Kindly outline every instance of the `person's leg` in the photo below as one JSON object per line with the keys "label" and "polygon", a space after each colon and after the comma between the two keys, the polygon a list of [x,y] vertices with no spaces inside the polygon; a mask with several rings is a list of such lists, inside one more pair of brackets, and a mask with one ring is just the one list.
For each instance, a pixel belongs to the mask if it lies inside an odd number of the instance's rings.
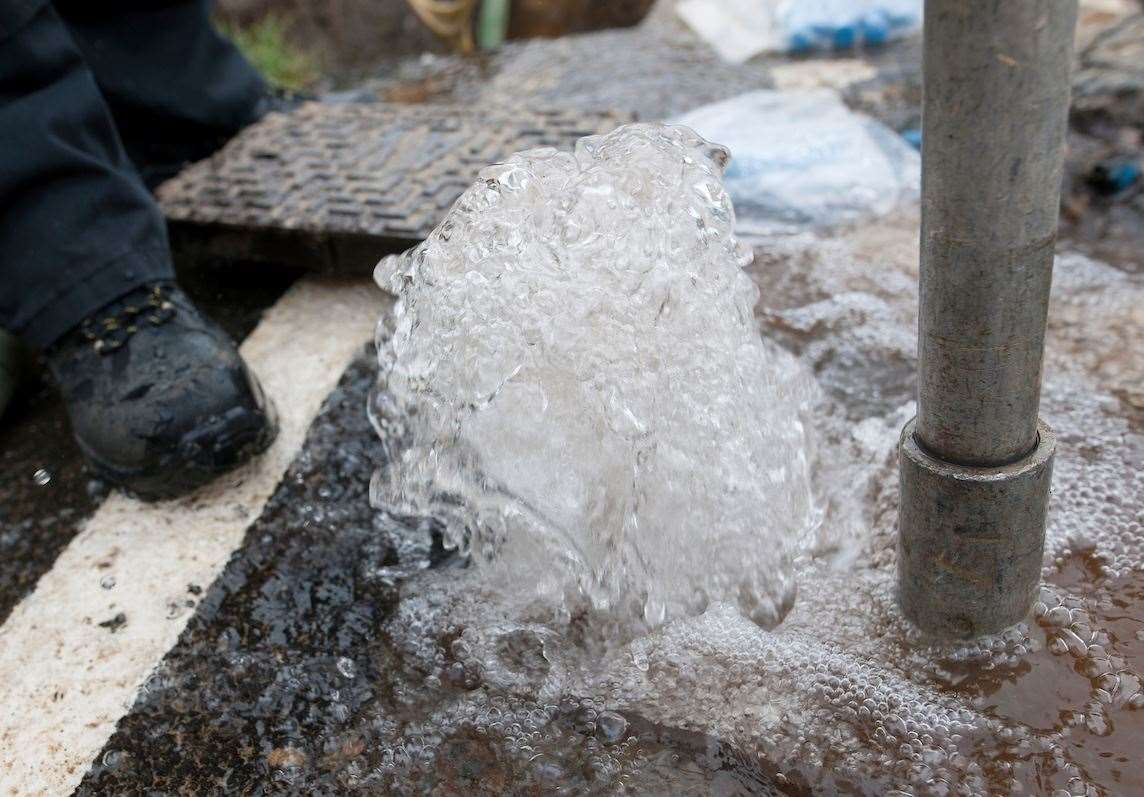
{"label": "person's leg", "polygon": [[174,283],[164,224],[158,208],[125,154],[96,83],[52,5],[25,0],[0,0],[0,324],[41,348],[67,408],[74,435],[95,474],[148,498],[168,497],[191,490],[264,449],[276,435],[271,409],[228,336],[201,314]]}
{"label": "person's leg", "polygon": [[265,111],[269,87],[230,41],[219,35],[211,24],[207,0],[57,0],[53,3],[69,29],[108,104],[126,148],[150,187],[173,174],[184,164],[207,156]]}
{"label": "person's leg", "polygon": [[0,0],[0,319],[0,324],[35,345],[44,348],[108,302],[146,283],[173,278],[163,218],[126,156],[94,79],[52,7],[44,1]]}

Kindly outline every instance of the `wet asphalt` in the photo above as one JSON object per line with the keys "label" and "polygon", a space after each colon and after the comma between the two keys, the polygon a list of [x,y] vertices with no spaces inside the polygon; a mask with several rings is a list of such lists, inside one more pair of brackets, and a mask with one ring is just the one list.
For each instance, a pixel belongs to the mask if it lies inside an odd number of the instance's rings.
{"label": "wet asphalt", "polygon": [[[178,641],[158,665],[77,788],[77,795],[164,794],[318,795],[355,794],[493,795],[591,792],[602,787],[577,769],[598,733],[582,729],[582,706],[568,695],[544,729],[567,758],[558,765],[562,784],[540,783],[530,763],[508,753],[495,733],[462,728],[447,735],[428,764],[398,774],[386,767],[395,728],[420,723],[455,696],[481,686],[476,681],[410,690],[426,678],[422,661],[406,660],[384,629],[401,601],[401,581],[391,573],[458,566],[437,545],[402,545],[413,530],[370,508],[370,476],[384,461],[382,446],[364,411],[376,374],[376,353],[366,344],[310,427],[304,446],[220,576],[210,585],[186,584],[185,607],[194,613]],[[737,786],[728,793],[766,795],[809,793],[797,779],[777,788],[774,770],[704,734],[659,726],[633,715],[620,721],[619,735],[637,737],[642,754],[666,761],[636,793],[709,793],[720,778]]]}
{"label": "wet asphalt", "polygon": [[[429,775],[418,781],[375,780],[368,788],[352,786],[378,766],[393,724],[416,719],[395,693],[410,672],[382,630],[399,603],[399,586],[377,572],[402,563],[393,540],[402,530],[387,527],[368,504],[368,480],[381,461],[381,447],[364,414],[365,400],[374,376],[373,355],[365,348],[328,398],[301,451],[220,577],[212,584],[186,583],[183,609],[193,616],[176,644],[161,661],[82,780],[77,794],[321,794],[413,792],[446,794],[533,793],[518,785],[521,775],[488,738],[460,735],[446,741]],[[40,377],[27,386],[0,422],[0,623],[35,585],[107,495],[107,487],[91,480],[71,439],[65,412],[50,386]],[[180,282],[199,306],[241,341],[299,273],[252,264],[216,262],[180,268]],[[709,737],[650,726],[632,716],[632,730],[679,754],[681,770],[700,757],[735,756]],[[867,108],[899,129],[917,121],[913,94],[900,106]],[[738,763],[733,771],[753,778],[746,792],[772,793],[769,775]],[[1066,213],[1063,233],[1084,240],[1107,240],[1104,228],[1080,235]],[[1101,251],[1114,264],[1139,262],[1134,248],[1124,257]],[[1139,223],[1134,215],[1129,231],[1136,237]],[[1074,167],[1082,176],[1090,163]]]}
{"label": "wet asphalt", "polygon": [[342,771],[353,762],[360,768],[379,747],[371,720],[384,696],[392,656],[378,630],[398,600],[394,584],[373,574],[398,560],[368,502],[369,477],[380,462],[380,443],[364,414],[366,395],[374,377],[373,355],[364,351],[327,399],[300,453],[230,562],[213,585],[187,584],[186,604],[195,613],[174,648],[162,660],[83,781],[77,793],[86,795],[132,793],[140,789],[176,794],[190,785],[200,794],[340,793]]}

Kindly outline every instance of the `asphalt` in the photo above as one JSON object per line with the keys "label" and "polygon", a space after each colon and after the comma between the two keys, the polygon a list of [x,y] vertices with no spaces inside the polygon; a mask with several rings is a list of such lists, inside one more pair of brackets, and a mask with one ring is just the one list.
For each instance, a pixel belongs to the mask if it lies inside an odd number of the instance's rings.
{"label": "asphalt", "polygon": [[376,631],[397,603],[395,586],[371,576],[372,571],[397,563],[395,550],[378,528],[368,500],[368,480],[380,457],[380,444],[364,416],[365,395],[372,380],[371,358],[363,354],[329,396],[298,457],[221,576],[211,585],[187,584],[187,600],[198,604],[186,630],[151,678],[82,783],[79,794],[124,794],[145,783],[149,789],[174,792],[190,781],[203,793],[263,793],[285,785],[301,793],[330,793],[339,787],[339,774],[356,758],[368,759],[370,733],[367,716],[384,697],[388,669]]}
{"label": "asphalt", "polygon": [[[543,740],[543,766],[521,757],[507,739],[485,728],[459,727],[442,733],[427,760],[400,768],[393,763],[394,740],[482,688],[478,677],[428,685],[424,659],[410,658],[389,632],[400,608],[420,596],[408,574],[435,567],[448,579],[456,564],[436,546],[413,544],[415,529],[374,512],[368,501],[370,476],[383,462],[381,445],[363,410],[376,368],[363,330],[352,362],[318,412],[285,454],[290,464],[247,519],[237,520],[234,541],[219,546],[219,569],[171,583],[168,591],[153,597],[187,622],[172,643],[153,645],[141,679],[118,690],[127,702],[109,712],[108,734],[81,757],[74,780],[79,794],[501,794],[610,792],[592,763],[599,754],[602,730],[595,709],[573,695],[562,696],[535,729]],[[824,786],[820,776],[798,761],[772,762],[694,730],[659,726],[634,713],[617,721],[625,760],[652,761],[622,784],[634,793],[801,793]],[[89,487],[74,454],[68,460],[66,428],[59,413],[54,431],[42,406],[43,425],[20,428],[26,456],[54,473],[42,487],[28,474],[19,510],[39,519],[27,527],[19,556],[39,551],[37,531],[53,521],[59,530],[56,553],[66,546],[83,520],[99,509],[104,490]],[[1070,664],[1043,648],[1015,678],[973,671],[962,687],[1033,727],[1054,727],[1059,706],[1031,691],[1036,683],[1052,683],[1061,704],[1083,704],[1088,690],[1060,691],[1074,680]],[[256,271],[255,284],[217,288],[222,271],[185,279],[199,302],[242,338],[294,278]],[[1130,712],[1111,736],[1074,733],[1067,752],[1100,782],[1126,784],[1140,719]],[[762,254],[757,275],[771,304],[801,306],[809,300],[800,281],[823,278],[811,263],[770,261]],[[863,415],[900,404],[906,388],[891,390],[877,410],[863,410],[875,391],[889,389],[869,360],[847,356],[828,358],[857,386],[836,396]],[[1132,656],[1139,656],[1139,579],[1134,575],[1110,592],[1126,603],[1110,607],[1108,620]],[[101,655],[128,645],[141,620],[130,605],[90,615]],[[120,569],[106,596],[112,600],[142,572]],[[1060,583],[1082,594],[1095,576],[1081,568]],[[907,234],[887,249],[877,237],[865,243],[892,258],[900,246],[915,251]],[[302,347],[313,347],[331,311],[323,310]],[[45,549],[35,567],[60,569],[60,557]],[[833,785],[869,793],[875,786],[842,779]],[[34,746],[31,757],[56,755],[50,746]],[[278,321],[290,337],[301,338],[294,323]],[[818,377],[830,385],[831,368],[823,366]]]}
{"label": "asphalt", "polygon": [[[503,737],[466,728],[440,741],[430,766],[394,772],[391,763],[393,726],[419,721],[477,685],[471,682],[447,684],[409,700],[426,676],[382,630],[401,602],[401,579],[390,574],[457,566],[438,549],[401,544],[415,529],[383,518],[368,504],[369,479],[383,460],[381,444],[362,411],[376,372],[374,353],[367,349],[351,365],[313,423],[301,452],[222,573],[212,585],[186,584],[185,600],[195,613],[178,641],[157,667],[80,784],[76,794],[174,793],[227,794],[483,794],[548,792],[552,785],[525,760],[508,752]],[[701,733],[663,727],[634,716],[620,721],[643,756],[665,755],[672,762],[652,773],[644,785],[705,792],[720,776],[738,781],[752,794],[777,794],[772,770]],[[578,760],[597,735],[582,729],[583,706],[567,697],[544,727],[569,759]],[[560,772],[569,788],[588,788],[590,781],[567,764]],[[801,793],[798,784],[787,784],[786,793]]]}

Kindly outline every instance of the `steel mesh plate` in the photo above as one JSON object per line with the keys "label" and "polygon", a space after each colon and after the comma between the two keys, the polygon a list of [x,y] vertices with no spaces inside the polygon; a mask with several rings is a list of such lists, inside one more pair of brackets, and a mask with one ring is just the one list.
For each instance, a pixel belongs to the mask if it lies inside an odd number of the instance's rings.
{"label": "steel mesh plate", "polygon": [[628,115],[606,112],[512,110],[499,112],[466,107],[431,105],[309,103],[288,114],[274,113],[242,132],[216,155],[190,167],[158,188],[158,200],[171,226],[172,246],[184,253],[266,261],[321,270],[361,271],[371,269],[381,255],[407,247],[425,238],[484,165],[502,160],[515,151],[541,146],[569,149],[579,137],[608,131],[632,119]]}

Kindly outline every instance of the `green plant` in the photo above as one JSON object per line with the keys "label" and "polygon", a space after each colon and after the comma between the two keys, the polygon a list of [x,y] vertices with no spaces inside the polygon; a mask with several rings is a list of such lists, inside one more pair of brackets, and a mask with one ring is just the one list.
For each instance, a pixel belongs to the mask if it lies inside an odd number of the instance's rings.
{"label": "green plant", "polygon": [[310,87],[321,75],[316,59],[307,51],[291,41],[288,35],[289,22],[281,16],[271,13],[248,25],[238,25],[223,21],[219,26],[222,33],[230,38],[248,59],[271,84],[288,90],[301,90]]}

